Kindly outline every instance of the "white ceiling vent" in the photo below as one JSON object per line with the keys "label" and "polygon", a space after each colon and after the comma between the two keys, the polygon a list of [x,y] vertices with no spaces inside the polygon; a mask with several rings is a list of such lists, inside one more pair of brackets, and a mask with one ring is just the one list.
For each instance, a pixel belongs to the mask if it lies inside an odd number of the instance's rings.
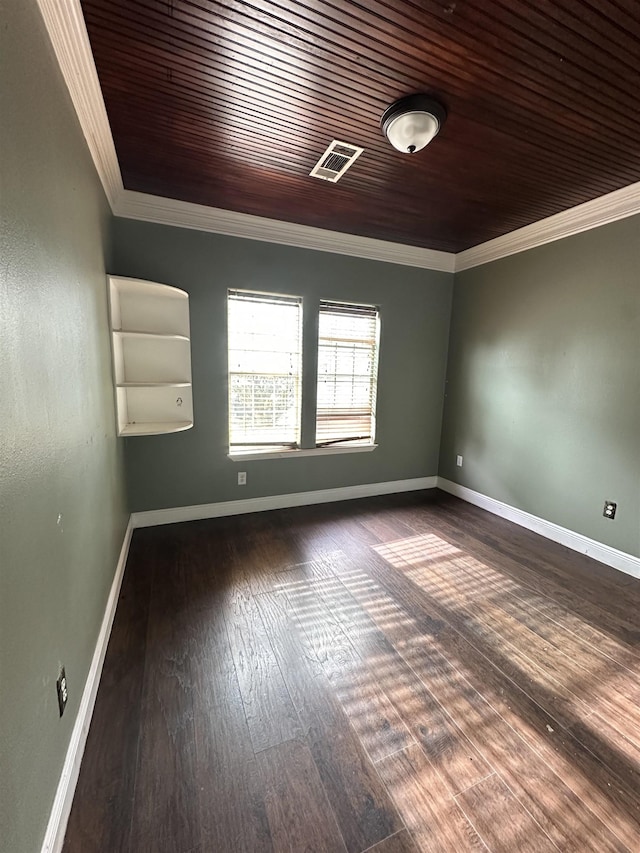
{"label": "white ceiling vent", "polygon": [[337,182],[360,155],[364,149],[353,145],[335,140],[333,140],[321,157],[310,173],[310,176],[325,180],[332,182]]}

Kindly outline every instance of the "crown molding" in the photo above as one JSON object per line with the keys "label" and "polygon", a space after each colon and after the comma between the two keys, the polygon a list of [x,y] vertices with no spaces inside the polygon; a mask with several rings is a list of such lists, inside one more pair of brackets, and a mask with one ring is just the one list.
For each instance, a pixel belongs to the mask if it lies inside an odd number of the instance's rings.
{"label": "crown molding", "polygon": [[37,0],[55,54],[106,196],[112,209],[123,188],[121,173],[82,11],[79,0]]}
{"label": "crown molding", "polygon": [[277,220],[125,190],[116,199],[114,210],[116,216],[232,236],[392,263],[439,271],[453,272],[455,256],[449,253],[396,243]]}
{"label": "crown molding", "polygon": [[524,227],[456,254],[455,259],[455,272],[462,271],[595,228],[640,213],[640,181]]}
{"label": "crown molding", "polygon": [[249,215],[125,190],[79,0],[37,0],[41,13],[94,163],[113,213],[117,216],[245,238],[446,272],[459,272],[640,213],[640,182],[625,187],[461,252],[454,254]]}

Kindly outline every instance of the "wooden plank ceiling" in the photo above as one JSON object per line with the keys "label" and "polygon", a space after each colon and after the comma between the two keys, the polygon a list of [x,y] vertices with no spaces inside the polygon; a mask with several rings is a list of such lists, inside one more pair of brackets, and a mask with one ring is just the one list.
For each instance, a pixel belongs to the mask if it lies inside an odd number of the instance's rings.
{"label": "wooden plank ceiling", "polygon": [[[318,0],[81,0],[126,188],[206,205],[434,249],[459,251],[640,180],[640,5],[634,0],[502,0],[322,2]],[[424,91],[439,98],[450,113],[442,131],[430,146],[413,156],[397,153],[381,135],[379,123],[383,110],[398,97]],[[308,177],[308,173],[333,138],[364,147],[364,153],[337,185]]]}

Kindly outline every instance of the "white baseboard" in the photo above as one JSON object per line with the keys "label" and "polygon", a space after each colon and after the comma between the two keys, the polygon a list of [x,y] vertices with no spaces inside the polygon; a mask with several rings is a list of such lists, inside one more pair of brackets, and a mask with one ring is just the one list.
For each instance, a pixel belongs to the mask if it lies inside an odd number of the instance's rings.
{"label": "white baseboard", "polygon": [[41,850],[41,853],[61,853],[66,830],[93,711],[105,656],[114,618],[131,539],[133,526],[130,518],[127,526],[115,573],[106,606],[92,661],[83,692],[77,717],[75,722]]}
{"label": "white baseboard", "polygon": [[132,526],[137,528],[263,511],[353,499],[402,492],[435,488],[437,484],[437,476],[395,481],[272,496],[140,512],[132,514]]}
{"label": "white baseboard", "polygon": [[573,550],[586,555],[633,577],[640,577],[640,558],[634,556],[526,512],[441,477],[437,477],[438,488],[492,513],[504,518]]}

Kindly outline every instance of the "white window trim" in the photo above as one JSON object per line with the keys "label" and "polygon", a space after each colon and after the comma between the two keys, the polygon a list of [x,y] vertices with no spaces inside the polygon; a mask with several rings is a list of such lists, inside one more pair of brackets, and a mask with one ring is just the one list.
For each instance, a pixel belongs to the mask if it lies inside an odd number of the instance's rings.
{"label": "white window trim", "polygon": [[[375,444],[378,379],[378,368],[380,337],[380,307],[376,305],[322,299],[319,304],[318,323],[319,324],[317,346],[318,365],[323,348],[331,353],[338,353],[345,344],[349,347],[368,347],[372,357],[372,363],[369,370],[369,395],[368,410],[369,429],[361,428],[362,432],[368,431],[370,443]],[[339,421],[337,435],[335,420],[327,430],[327,424],[321,425],[321,413],[331,420],[340,410],[345,415],[349,428],[353,430],[353,408],[349,406],[336,405],[335,393],[333,403],[329,407],[319,405],[321,380],[320,370],[318,366],[316,384],[316,416],[315,439],[317,447],[331,446],[331,439],[341,441],[348,438],[340,434],[340,425],[344,430],[344,423]],[[336,317],[342,315],[354,318],[360,314],[373,323],[372,336],[364,338],[357,334],[355,327],[342,332],[338,330],[338,337],[333,333],[328,334],[326,327],[322,335],[323,315],[330,325]],[[331,372],[321,379],[333,380],[335,392],[335,381],[339,379],[336,373]],[[351,372],[352,381],[364,377]],[[359,420],[358,426],[363,427]]]}
{"label": "white window trim", "polygon": [[329,447],[311,448],[307,449],[303,448],[295,448],[272,451],[249,451],[242,453],[231,453],[227,454],[229,459],[233,461],[243,461],[267,459],[280,458],[296,458],[354,453],[370,452],[376,449],[379,445],[375,444],[359,445],[344,447]]}
{"label": "white window trim", "polygon": [[[273,376],[287,379],[293,375],[296,377],[296,408],[297,422],[295,426],[295,434],[277,433],[273,442],[269,442],[266,447],[271,448],[291,442],[294,446],[299,444],[301,439],[302,388],[303,368],[302,357],[303,339],[302,335],[303,301],[302,297],[285,294],[230,288],[227,293],[227,350],[229,358],[228,379],[228,415],[229,451],[240,456],[242,444],[247,444],[250,436],[255,440],[250,442],[254,447],[263,443],[260,428],[256,437],[256,427],[250,427],[247,434],[247,428],[237,430],[245,441],[238,441],[234,446],[231,441],[233,419],[232,392],[234,375]],[[295,374],[291,373],[291,369],[285,372],[267,373],[263,374],[257,370],[243,371],[231,370],[231,330],[232,306],[234,306],[234,312],[245,309],[240,308],[245,300],[247,304],[254,302],[261,304],[263,308],[270,303],[272,307],[281,303],[297,309],[297,342]],[[236,346],[235,351],[246,354],[252,350],[244,351],[242,347]],[[272,430],[267,426],[266,435]],[[279,350],[276,352],[285,353],[287,351]],[[292,348],[291,355],[295,354]]]}

